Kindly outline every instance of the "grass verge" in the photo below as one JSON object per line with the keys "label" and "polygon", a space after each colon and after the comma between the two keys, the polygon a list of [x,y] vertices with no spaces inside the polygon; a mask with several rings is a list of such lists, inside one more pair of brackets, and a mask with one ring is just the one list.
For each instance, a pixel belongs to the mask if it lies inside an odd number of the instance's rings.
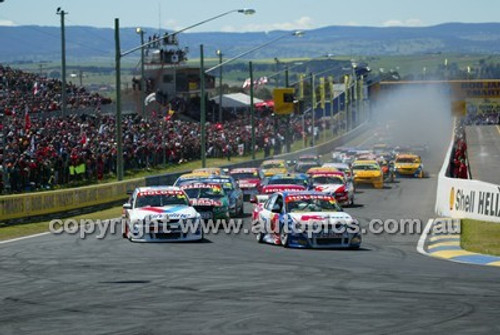
{"label": "grass verge", "polygon": [[466,250],[483,254],[487,254],[491,255],[500,256],[500,223],[487,222],[468,219],[463,219],[461,227],[461,247]]}
{"label": "grass verge", "polygon": [[[21,224],[9,225],[0,225],[0,240],[6,240],[50,231],[49,230],[49,224],[50,220],[47,221],[34,223]],[[120,206],[115,207],[99,211],[75,216],[66,218],[64,219],[72,219],[76,220],[87,219],[100,220],[116,218],[121,216],[122,210]]]}

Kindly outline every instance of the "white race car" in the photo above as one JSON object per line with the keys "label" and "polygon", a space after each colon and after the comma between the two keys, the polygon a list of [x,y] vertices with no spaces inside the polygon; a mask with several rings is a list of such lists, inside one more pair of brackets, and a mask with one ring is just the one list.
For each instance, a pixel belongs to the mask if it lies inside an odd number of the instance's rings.
{"label": "white race car", "polygon": [[203,234],[200,214],[189,203],[188,197],[184,191],[178,187],[166,186],[160,186],[156,187],[142,187],[135,189],[128,202],[123,205],[124,213],[124,218],[123,237],[135,242],[160,242],[183,241],[198,241],[203,239]]}

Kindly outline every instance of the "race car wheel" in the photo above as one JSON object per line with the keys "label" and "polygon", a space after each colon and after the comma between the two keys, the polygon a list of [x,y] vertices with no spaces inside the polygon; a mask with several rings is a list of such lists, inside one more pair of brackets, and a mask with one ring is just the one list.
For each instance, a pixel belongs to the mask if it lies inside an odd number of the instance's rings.
{"label": "race car wheel", "polygon": [[263,243],[264,235],[262,232],[259,232],[256,236],[257,242],[259,243]]}
{"label": "race car wheel", "polygon": [[289,236],[283,226],[282,229],[280,233],[280,237],[281,243],[283,247],[288,248],[289,246]]}
{"label": "race car wheel", "polygon": [[421,170],[418,175],[418,178],[423,178],[424,177],[424,173],[423,170]]}

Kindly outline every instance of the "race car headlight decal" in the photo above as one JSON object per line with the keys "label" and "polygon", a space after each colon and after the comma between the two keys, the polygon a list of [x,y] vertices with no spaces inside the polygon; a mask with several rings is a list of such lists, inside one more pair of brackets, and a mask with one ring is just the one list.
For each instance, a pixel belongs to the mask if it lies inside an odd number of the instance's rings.
{"label": "race car headlight decal", "polygon": [[142,226],[142,225],[138,223],[134,223],[132,227],[133,228],[133,232],[136,233],[138,233],[140,230]]}

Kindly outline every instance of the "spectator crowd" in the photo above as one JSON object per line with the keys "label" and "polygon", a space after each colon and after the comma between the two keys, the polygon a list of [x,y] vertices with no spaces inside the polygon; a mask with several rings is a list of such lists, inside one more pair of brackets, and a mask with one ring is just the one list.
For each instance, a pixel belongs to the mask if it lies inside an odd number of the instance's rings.
{"label": "spectator crowd", "polygon": [[468,179],[469,177],[469,167],[467,153],[466,134],[465,136],[464,120],[462,120],[460,125],[455,128],[455,137],[450,159],[448,175],[453,178]]}
{"label": "spectator crowd", "polygon": [[470,113],[465,117],[464,124],[469,125],[499,125],[500,123],[500,113],[498,112],[491,112],[489,113]]}
{"label": "spectator crowd", "polygon": [[[89,114],[47,117],[45,112],[58,110],[60,106],[60,82],[0,66],[0,83],[2,83],[0,101],[5,114],[2,129],[5,141],[0,164],[8,176],[8,191],[16,193],[68,185],[80,185],[101,180],[116,173],[117,152],[115,132],[116,128],[114,116],[99,113],[99,105],[110,102],[97,94],[88,93],[84,89],[68,84],[68,106],[73,109],[93,106],[96,112]],[[199,159],[201,154],[200,138],[201,128],[198,122],[183,121],[167,113],[148,117],[130,114],[123,118],[123,150],[125,170],[145,169]],[[251,153],[251,128],[249,118],[244,116],[222,123],[207,123],[207,157],[223,157],[228,159],[239,154]],[[263,150],[266,156],[283,153],[288,129],[292,135],[291,140],[298,140],[308,136],[316,127],[311,126],[310,120],[305,121],[305,131],[302,130],[302,118],[291,118],[290,125],[271,115],[255,118],[256,150]],[[317,123],[324,127],[328,125]]]}

